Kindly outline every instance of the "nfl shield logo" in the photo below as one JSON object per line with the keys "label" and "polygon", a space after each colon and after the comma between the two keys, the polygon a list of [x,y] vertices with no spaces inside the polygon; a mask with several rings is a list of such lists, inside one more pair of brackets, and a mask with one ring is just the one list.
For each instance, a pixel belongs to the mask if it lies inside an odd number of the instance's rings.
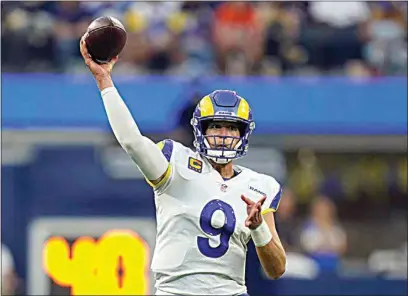
{"label": "nfl shield logo", "polygon": [[228,186],[226,184],[222,184],[220,188],[222,190],[220,191],[226,192]]}

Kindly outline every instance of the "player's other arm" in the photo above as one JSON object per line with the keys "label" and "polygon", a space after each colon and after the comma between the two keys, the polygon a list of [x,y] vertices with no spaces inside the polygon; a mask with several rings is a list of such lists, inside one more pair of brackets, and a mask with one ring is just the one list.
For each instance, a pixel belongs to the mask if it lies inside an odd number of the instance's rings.
{"label": "player's other arm", "polygon": [[[256,250],[262,266],[267,276],[272,279],[277,279],[283,275],[286,269],[286,255],[278,234],[275,225],[274,215],[273,212],[269,212],[263,215],[263,221],[261,225],[256,229],[252,231],[252,235],[254,242],[256,246]],[[254,236],[257,235],[264,238],[259,241],[255,241]]]}
{"label": "player's other arm", "polygon": [[281,195],[280,185],[278,191],[272,200],[272,202],[268,201],[270,205],[266,209],[262,210],[262,206],[265,201],[266,197],[264,197],[256,203],[243,196],[242,198],[247,204],[248,217],[246,221],[246,226],[250,228],[251,232],[251,236],[256,247],[256,250],[262,266],[267,276],[272,279],[277,279],[284,274],[286,267],[286,255],[278,234],[275,225],[273,213],[278,207]]}
{"label": "player's other arm", "polygon": [[171,168],[168,161],[156,144],[148,138],[142,135],[129,110],[114,85],[110,74],[113,66],[117,59],[117,57],[107,64],[99,65],[91,59],[87,51],[83,37],[80,44],[80,50],[86,64],[94,76],[101,94],[106,113],[111,127],[114,134],[119,143],[137,165],[146,178],[154,186],[164,183],[166,177],[169,177]]}

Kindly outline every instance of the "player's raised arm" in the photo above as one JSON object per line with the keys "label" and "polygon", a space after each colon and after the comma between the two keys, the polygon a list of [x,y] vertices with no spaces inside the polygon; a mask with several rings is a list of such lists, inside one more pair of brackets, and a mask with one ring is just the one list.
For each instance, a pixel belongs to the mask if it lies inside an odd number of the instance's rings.
{"label": "player's raised arm", "polygon": [[104,106],[112,129],[115,136],[119,143],[137,165],[146,178],[153,186],[157,187],[164,183],[165,179],[170,175],[171,168],[166,158],[156,144],[148,138],[142,135],[129,110],[114,85],[110,74],[114,65],[118,59],[117,56],[108,63],[100,65],[94,62],[89,55],[85,43],[85,34],[80,41],[80,50],[86,64],[95,78],[102,97]]}

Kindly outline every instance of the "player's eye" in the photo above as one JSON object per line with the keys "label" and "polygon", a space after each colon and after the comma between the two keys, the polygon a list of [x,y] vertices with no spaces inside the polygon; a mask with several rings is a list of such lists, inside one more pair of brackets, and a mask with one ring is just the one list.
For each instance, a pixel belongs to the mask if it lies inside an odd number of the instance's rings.
{"label": "player's eye", "polygon": [[222,129],[224,127],[230,131],[238,131],[238,127],[234,125],[227,124],[215,123],[211,123],[210,125],[209,123],[209,128],[212,129]]}
{"label": "player's eye", "polygon": [[210,129],[221,129],[222,127],[222,125],[221,124],[211,123],[209,126]]}

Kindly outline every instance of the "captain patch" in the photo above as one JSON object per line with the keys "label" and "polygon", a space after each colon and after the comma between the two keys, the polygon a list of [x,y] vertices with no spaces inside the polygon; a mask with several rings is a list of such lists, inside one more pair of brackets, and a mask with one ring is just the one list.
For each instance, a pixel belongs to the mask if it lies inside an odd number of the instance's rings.
{"label": "captain patch", "polygon": [[192,157],[189,157],[188,164],[188,168],[198,173],[200,173],[202,172],[202,168],[203,164],[202,161],[196,159]]}

